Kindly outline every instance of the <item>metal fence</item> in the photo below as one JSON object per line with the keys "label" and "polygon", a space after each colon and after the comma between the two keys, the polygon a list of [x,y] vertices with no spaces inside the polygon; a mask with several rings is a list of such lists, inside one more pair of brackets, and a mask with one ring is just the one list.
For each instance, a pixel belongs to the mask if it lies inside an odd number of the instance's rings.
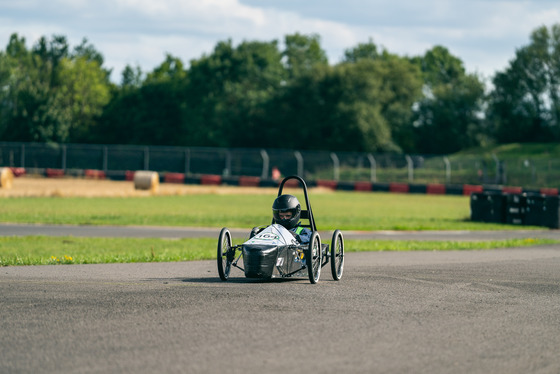
{"label": "metal fence", "polygon": [[146,170],[180,173],[190,176],[213,174],[229,177],[242,176],[256,176],[270,180],[273,168],[278,168],[284,176],[295,174],[311,180],[330,180],[354,182],[365,181],[380,183],[402,182],[407,183],[476,184],[488,184],[518,186],[539,188],[560,186],[560,159],[527,159],[519,158],[499,159],[494,155],[486,158],[470,156],[446,156],[313,151],[305,151],[278,149],[255,149],[114,145],[29,143],[0,142],[0,166],[23,167],[31,173],[42,173],[46,169],[61,169],[71,175],[78,175],[88,169],[102,170],[109,176],[124,175],[125,171]]}

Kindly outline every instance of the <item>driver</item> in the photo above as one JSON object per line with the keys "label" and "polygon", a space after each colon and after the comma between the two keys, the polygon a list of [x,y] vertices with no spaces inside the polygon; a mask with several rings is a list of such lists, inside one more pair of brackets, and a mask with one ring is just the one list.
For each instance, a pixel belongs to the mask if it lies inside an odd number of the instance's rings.
{"label": "driver", "polygon": [[301,206],[297,198],[292,195],[284,194],[276,198],[272,206],[274,223],[280,224],[293,233],[296,238],[300,243],[304,244],[309,242],[312,233],[310,229],[302,227],[300,222]]}

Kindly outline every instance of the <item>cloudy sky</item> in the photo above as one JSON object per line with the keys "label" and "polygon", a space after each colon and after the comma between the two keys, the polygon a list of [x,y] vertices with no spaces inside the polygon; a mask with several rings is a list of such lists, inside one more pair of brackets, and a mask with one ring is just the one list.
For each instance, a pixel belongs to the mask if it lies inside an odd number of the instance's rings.
{"label": "cloudy sky", "polygon": [[477,72],[486,78],[505,68],[517,49],[528,44],[531,31],[540,26],[560,23],[560,0],[554,0],[359,0],[42,0],[0,0],[0,48],[4,51],[12,32],[24,37],[30,49],[40,36],[65,35],[73,48],[85,37],[106,57],[104,67],[113,69],[112,80],[120,82],[121,73],[125,65],[140,66],[144,72],[150,71],[164,60],[166,52],[178,57],[185,63],[211,53],[217,42],[231,39],[235,45],[243,41],[283,41],[285,35],[297,32],[305,34],[318,34],[331,64],[339,63],[345,50],[370,39],[390,52],[409,56],[420,55],[435,45],[443,45],[463,61],[468,72]]}

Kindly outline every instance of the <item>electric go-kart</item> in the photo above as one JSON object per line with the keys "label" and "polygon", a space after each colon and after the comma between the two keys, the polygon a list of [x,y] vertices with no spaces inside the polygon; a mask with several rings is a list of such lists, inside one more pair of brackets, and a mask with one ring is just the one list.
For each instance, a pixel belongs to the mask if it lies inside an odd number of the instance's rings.
{"label": "electric go-kart", "polygon": [[[242,244],[232,245],[232,237],[229,229],[223,227],[220,233],[217,250],[217,263],[219,276],[224,282],[229,278],[231,268],[235,267],[243,271],[246,277],[264,279],[298,277],[308,275],[310,282],[314,284],[319,281],[321,268],[330,262],[333,280],[341,280],[344,264],[344,243],[343,236],[340,230],[335,230],[332,236],[331,245],[322,243],[317,229],[308,196],[306,183],[300,176],[290,176],[283,179],[279,187],[278,196],[282,195],[282,191],[286,182],[292,179],[298,180],[305,197],[306,210],[301,209],[302,226],[310,229],[312,233],[308,244],[300,244],[292,232],[282,226],[274,223],[264,229],[254,228],[246,241]],[[238,263],[242,258],[242,265]]]}

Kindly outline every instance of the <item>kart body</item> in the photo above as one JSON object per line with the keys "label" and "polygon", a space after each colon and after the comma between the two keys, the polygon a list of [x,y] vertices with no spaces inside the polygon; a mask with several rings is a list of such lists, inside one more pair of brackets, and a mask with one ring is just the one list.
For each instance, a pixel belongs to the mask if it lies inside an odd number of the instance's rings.
{"label": "kart body", "polygon": [[292,233],[282,226],[278,224],[272,224],[242,244],[241,250],[242,254],[244,271],[247,278],[261,278],[303,276],[307,276],[305,261],[304,250],[308,246],[301,246]]}
{"label": "kart body", "polygon": [[298,176],[288,176],[280,183],[278,196],[282,195],[283,187],[288,180],[295,179],[302,187],[305,199],[306,209],[301,210],[300,219],[307,222],[301,223],[302,227],[310,228],[311,235],[308,243],[300,244],[293,233],[272,220],[271,224],[263,229],[257,227],[252,230],[247,240],[241,244],[233,245],[231,233],[225,226],[219,234],[217,253],[218,274],[223,281],[228,280],[231,268],[234,267],[244,271],[246,278],[268,279],[277,277],[284,278],[308,275],[310,282],[315,285],[319,280],[322,267],[330,262],[333,279],[337,281],[341,279],[344,263],[344,240],[340,230],[335,230],[332,236],[331,245],[322,243],[315,222],[308,195],[307,187],[304,180]]}

